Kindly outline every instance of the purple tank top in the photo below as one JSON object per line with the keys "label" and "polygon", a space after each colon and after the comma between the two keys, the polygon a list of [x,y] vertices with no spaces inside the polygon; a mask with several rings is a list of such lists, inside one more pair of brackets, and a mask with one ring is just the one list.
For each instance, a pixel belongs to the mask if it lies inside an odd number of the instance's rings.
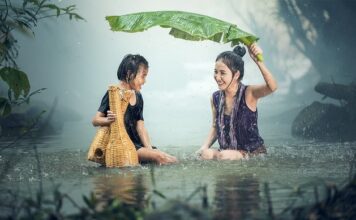
{"label": "purple tank top", "polygon": [[227,149],[242,150],[246,151],[251,152],[261,147],[264,143],[263,139],[260,137],[257,124],[258,116],[257,110],[254,112],[250,110],[246,104],[245,97],[245,92],[247,87],[240,83],[240,86],[238,90],[231,115],[224,115],[224,109],[225,97],[222,91],[217,91],[213,93],[213,104],[215,108],[216,112],[215,123],[217,130],[217,135],[219,144],[221,150]]}

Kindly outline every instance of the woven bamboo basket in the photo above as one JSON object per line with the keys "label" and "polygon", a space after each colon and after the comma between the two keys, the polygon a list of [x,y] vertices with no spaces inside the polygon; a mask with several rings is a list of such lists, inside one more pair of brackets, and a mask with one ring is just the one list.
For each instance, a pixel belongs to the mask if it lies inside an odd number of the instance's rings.
{"label": "woven bamboo basket", "polygon": [[124,123],[124,114],[128,106],[129,102],[132,92],[123,90],[121,90],[116,86],[110,86],[108,91],[109,93],[109,102],[110,110],[116,114],[116,120],[110,124],[110,131],[109,142],[105,150],[105,165],[108,167],[118,167],[135,166],[139,164],[138,160],[138,156],[134,145],[126,131]]}
{"label": "woven bamboo basket", "polygon": [[[124,115],[128,105],[132,93],[129,91],[120,90],[117,86],[110,86],[108,91],[109,93],[109,102],[110,108],[117,116],[116,121],[112,123],[110,127],[105,126],[99,127],[92,141],[89,149],[87,158],[91,161],[99,163],[105,166],[112,167],[116,167],[131,166],[138,165],[138,158],[136,150],[133,143],[128,135],[124,125]],[[111,127],[114,127],[115,134],[111,137]],[[106,152],[109,144],[109,139],[111,142],[109,153]],[[106,165],[106,157],[109,157],[109,165]]]}
{"label": "woven bamboo basket", "polygon": [[88,160],[99,163],[103,165],[105,165],[105,151],[109,141],[110,129],[108,126],[101,126],[97,131],[91,143],[88,154]]}

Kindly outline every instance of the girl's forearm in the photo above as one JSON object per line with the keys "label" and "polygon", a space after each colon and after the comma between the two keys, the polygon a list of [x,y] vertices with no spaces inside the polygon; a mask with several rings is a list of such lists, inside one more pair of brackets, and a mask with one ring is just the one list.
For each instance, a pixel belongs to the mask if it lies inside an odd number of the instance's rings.
{"label": "girl's forearm", "polygon": [[144,140],[142,140],[144,147],[151,148],[152,148],[152,145],[147,131],[144,127],[143,132],[144,132],[143,137],[145,138],[141,138]]}
{"label": "girl's forearm", "polygon": [[205,141],[203,145],[202,144],[202,148],[207,149],[211,147],[213,145],[217,138],[216,132],[216,128],[214,127],[212,127],[209,132],[208,136]]}
{"label": "girl's forearm", "polygon": [[138,122],[137,131],[137,132],[142,143],[144,147],[148,148],[152,148],[151,142],[147,131],[145,127],[143,126],[144,125]]}
{"label": "girl's forearm", "polygon": [[106,117],[94,117],[92,121],[93,126],[110,126],[110,122],[108,121]]}
{"label": "girl's forearm", "polygon": [[267,87],[273,92],[277,89],[277,83],[272,74],[268,69],[264,63],[262,62],[257,62],[257,65],[260,70],[265,82],[266,82]]}

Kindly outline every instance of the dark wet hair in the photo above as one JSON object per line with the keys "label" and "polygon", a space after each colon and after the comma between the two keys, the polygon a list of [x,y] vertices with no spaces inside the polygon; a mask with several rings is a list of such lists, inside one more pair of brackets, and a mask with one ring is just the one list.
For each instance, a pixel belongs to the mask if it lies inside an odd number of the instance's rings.
{"label": "dark wet hair", "polygon": [[220,60],[230,69],[233,74],[234,74],[238,71],[240,71],[240,75],[238,79],[238,80],[242,80],[242,79],[244,75],[244,62],[242,59],[242,57],[246,54],[246,50],[244,47],[240,46],[236,46],[233,50],[234,51],[227,51],[223,52],[217,56],[216,61],[216,62]]}
{"label": "dark wet hair", "polygon": [[140,64],[141,65],[144,65],[145,68],[148,68],[148,63],[146,59],[142,56],[138,54],[134,55],[133,54],[129,54],[125,56],[121,62],[118,69],[117,74],[118,79],[122,81],[129,82],[135,78],[139,69]]}

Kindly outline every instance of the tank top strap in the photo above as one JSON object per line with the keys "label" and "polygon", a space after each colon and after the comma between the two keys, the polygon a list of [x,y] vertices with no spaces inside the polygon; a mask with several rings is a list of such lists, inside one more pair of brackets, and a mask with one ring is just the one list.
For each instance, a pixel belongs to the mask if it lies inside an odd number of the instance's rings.
{"label": "tank top strap", "polygon": [[244,85],[241,91],[242,92],[240,104],[240,105],[244,104],[242,105],[246,105],[245,93],[248,86],[249,85]]}
{"label": "tank top strap", "polygon": [[215,110],[217,110],[220,103],[220,101],[221,91],[219,90],[217,91],[215,91],[212,96],[213,104],[215,108]]}

